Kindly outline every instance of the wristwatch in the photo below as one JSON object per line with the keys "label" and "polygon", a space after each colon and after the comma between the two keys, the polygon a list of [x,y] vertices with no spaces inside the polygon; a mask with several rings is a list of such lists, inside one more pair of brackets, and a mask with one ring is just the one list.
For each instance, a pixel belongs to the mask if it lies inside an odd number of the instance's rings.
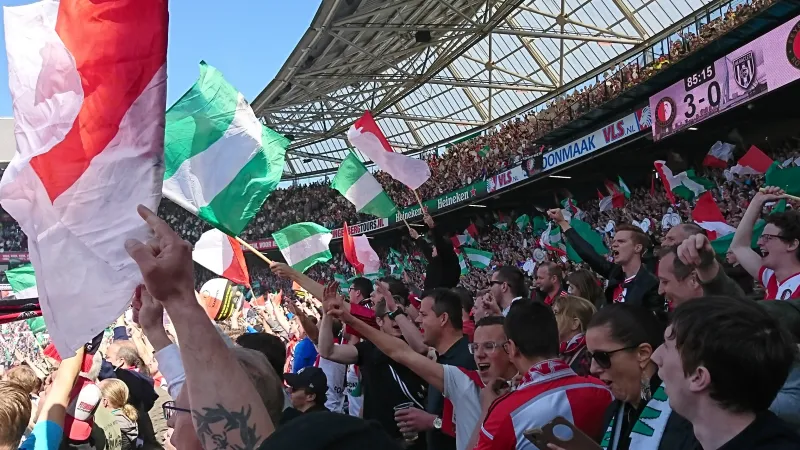
{"label": "wristwatch", "polygon": [[400,315],[406,315],[405,311],[400,307],[398,306],[396,310],[387,314],[387,315],[391,320],[395,320],[396,317]]}
{"label": "wristwatch", "polygon": [[440,417],[436,417],[433,423],[434,429],[439,430],[441,430],[442,426],[442,418]]}

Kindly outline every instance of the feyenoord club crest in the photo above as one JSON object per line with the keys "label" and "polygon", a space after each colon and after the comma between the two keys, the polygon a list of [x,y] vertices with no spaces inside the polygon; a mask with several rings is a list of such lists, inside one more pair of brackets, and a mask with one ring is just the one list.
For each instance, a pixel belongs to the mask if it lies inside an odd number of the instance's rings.
{"label": "feyenoord club crest", "polygon": [[752,85],[756,78],[755,72],[756,68],[755,60],[752,50],[739,57],[733,62],[735,81],[742,89],[749,89]]}
{"label": "feyenoord club crest", "polygon": [[786,52],[787,58],[791,65],[800,70],[800,21],[798,21],[792,28],[788,36],[786,46]]}
{"label": "feyenoord club crest", "polygon": [[676,115],[676,105],[674,100],[669,97],[664,97],[658,101],[657,106],[656,104],[655,119],[656,123],[659,127],[664,128],[671,126],[675,119]]}

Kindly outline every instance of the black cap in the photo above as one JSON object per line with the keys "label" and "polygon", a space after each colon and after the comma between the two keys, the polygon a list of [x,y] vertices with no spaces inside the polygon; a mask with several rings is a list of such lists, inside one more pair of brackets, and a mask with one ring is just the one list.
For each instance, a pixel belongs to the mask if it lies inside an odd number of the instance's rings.
{"label": "black cap", "polygon": [[284,380],[289,386],[295,389],[306,389],[311,392],[317,394],[317,397],[321,397],[325,395],[327,391],[327,378],[323,370],[317,367],[310,366],[302,369],[295,373],[288,373],[284,374]]}

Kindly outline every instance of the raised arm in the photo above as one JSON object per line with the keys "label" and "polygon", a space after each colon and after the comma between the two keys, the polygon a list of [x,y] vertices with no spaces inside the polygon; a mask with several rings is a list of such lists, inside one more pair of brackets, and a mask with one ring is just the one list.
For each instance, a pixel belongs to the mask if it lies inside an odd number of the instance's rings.
{"label": "raised arm", "polygon": [[343,364],[355,364],[358,360],[358,351],[355,345],[347,344],[334,345],[332,327],[334,318],[330,313],[331,309],[345,307],[344,303],[338,293],[338,283],[331,283],[324,288],[323,295],[323,316],[320,323],[318,349],[320,356],[326,359]]}
{"label": "raised arm", "polygon": [[324,286],[308,277],[308,276],[296,270],[284,263],[278,262],[274,262],[270,265],[270,269],[278,276],[289,279],[296,282],[314,297],[318,299],[323,298],[324,292]]}
{"label": "raised arm", "polygon": [[[404,314],[396,316],[394,320],[400,329],[403,336],[410,347],[417,353],[424,355],[428,353],[429,347],[424,343],[422,334],[417,326],[413,323],[411,319]],[[388,312],[394,312],[400,307],[394,300],[392,295],[382,283],[377,283],[377,292],[385,299]]]}
{"label": "raised arm", "polygon": [[730,249],[735,255],[741,266],[754,278],[758,280],[761,268],[761,256],[751,248],[753,230],[756,223],[760,216],[765,203],[778,200],[785,197],[785,193],[780,188],[772,187],[766,187],[763,192],[758,192],[751,201],[737,228],[731,243]]}
{"label": "raised arm", "polygon": [[140,205],[138,209],[141,216],[154,232],[154,237],[145,244],[135,240],[126,241],[125,248],[140,268],[148,293],[162,302],[174,324],[175,329],[181,341],[181,357],[186,373],[187,382],[183,389],[188,390],[190,407],[196,432],[205,449],[219,448],[219,441],[227,442],[228,448],[257,449],[274,430],[274,426],[258,393],[244,370],[216,330],[203,309],[196,301],[193,290],[194,284],[191,244],[183,240],[162,220],[146,207]]}
{"label": "raised arm", "polygon": [[564,236],[569,242],[577,254],[597,273],[606,278],[608,277],[613,265],[595,251],[593,247],[578,234],[565,219],[560,209],[552,209],[547,212],[550,219],[556,222],[563,232]]}
{"label": "raised arm", "polygon": [[418,353],[405,342],[376,329],[356,318],[344,309],[333,310],[331,315],[339,316],[340,320],[352,327],[367,340],[371,342],[390,358],[410,369],[440,391],[444,391],[444,371],[443,366]]}
{"label": "raised arm", "polygon": [[290,302],[287,307],[291,313],[295,315],[298,319],[306,334],[312,342],[316,345],[318,342],[319,334],[319,330],[316,324],[313,323],[302,308]]}

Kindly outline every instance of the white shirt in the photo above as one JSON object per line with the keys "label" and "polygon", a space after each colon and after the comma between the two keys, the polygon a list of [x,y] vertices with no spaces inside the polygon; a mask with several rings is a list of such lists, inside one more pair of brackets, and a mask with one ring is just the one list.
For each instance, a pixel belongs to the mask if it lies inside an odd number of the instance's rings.
{"label": "white shirt", "polygon": [[511,302],[508,307],[507,307],[502,310],[502,314],[504,317],[507,316],[508,312],[509,312],[510,308],[513,304],[515,302],[518,300],[520,300],[523,298],[520,296],[512,299]]}
{"label": "white shirt", "polygon": [[324,372],[327,378],[327,390],[326,394],[327,400],[324,406],[330,411],[340,413],[344,412],[345,389],[345,383],[347,366],[321,357],[320,356],[316,365]]}
{"label": "white shirt", "polygon": [[[482,385],[476,371],[471,371],[455,366],[443,365],[444,373],[444,388],[443,395],[453,404],[453,414],[452,421],[455,425],[457,450],[466,450],[473,431],[478,424],[481,415],[480,390]],[[469,376],[467,372],[473,372]]]}
{"label": "white shirt", "polygon": [[346,377],[346,382],[345,389],[348,400],[349,408],[348,413],[350,416],[361,417],[361,410],[363,406],[363,392],[362,392],[360,376],[356,371],[356,365],[350,365],[347,370]]}

